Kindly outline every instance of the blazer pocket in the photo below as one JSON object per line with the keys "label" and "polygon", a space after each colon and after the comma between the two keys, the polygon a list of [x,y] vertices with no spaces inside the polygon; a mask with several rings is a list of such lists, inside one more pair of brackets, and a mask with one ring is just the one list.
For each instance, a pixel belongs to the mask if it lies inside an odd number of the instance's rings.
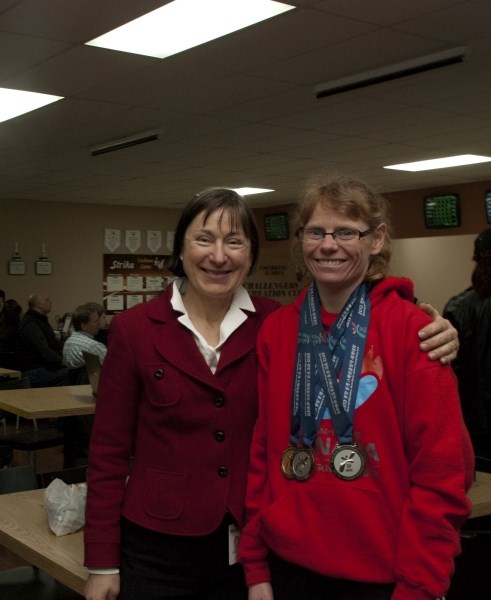
{"label": "blazer pocket", "polygon": [[173,406],[179,403],[181,399],[182,389],[182,373],[170,365],[163,363],[143,364],[143,384],[145,389],[145,393],[150,403],[160,407]]}
{"label": "blazer pocket", "polygon": [[147,514],[157,518],[170,520],[179,518],[183,513],[185,502],[187,486],[187,474],[166,472],[154,469],[147,469],[145,480],[144,501],[144,508]]}

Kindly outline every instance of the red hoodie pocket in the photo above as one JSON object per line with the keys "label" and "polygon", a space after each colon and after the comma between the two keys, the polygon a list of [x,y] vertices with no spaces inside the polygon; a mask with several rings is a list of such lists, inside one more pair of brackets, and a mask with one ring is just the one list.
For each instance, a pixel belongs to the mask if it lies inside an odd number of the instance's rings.
{"label": "red hoodie pocket", "polygon": [[377,490],[366,489],[366,485],[355,482],[336,482],[324,484],[292,482],[291,490],[268,508],[262,518],[260,534],[264,541],[273,551],[286,560],[327,576],[371,582],[392,582],[394,578],[394,569],[396,538],[396,527],[383,497]]}

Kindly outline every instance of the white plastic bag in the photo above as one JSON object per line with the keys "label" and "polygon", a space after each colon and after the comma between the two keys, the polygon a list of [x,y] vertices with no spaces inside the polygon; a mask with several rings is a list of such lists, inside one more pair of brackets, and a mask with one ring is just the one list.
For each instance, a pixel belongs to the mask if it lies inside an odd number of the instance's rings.
{"label": "white plastic bag", "polygon": [[45,490],[44,495],[44,501],[48,516],[49,526],[55,535],[60,536],[75,532],[84,526],[85,520],[85,508],[87,489],[87,483],[68,485],[59,479],[54,479]]}

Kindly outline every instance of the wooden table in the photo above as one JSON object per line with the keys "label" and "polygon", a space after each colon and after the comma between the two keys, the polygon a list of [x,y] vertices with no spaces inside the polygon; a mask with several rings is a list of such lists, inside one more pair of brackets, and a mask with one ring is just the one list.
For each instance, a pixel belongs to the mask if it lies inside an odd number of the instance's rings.
{"label": "wooden table", "polygon": [[31,388],[7,390],[0,390],[0,408],[6,411],[27,419],[34,419],[53,418],[93,414],[95,410],[95,399],[90,385],[79,385],[77,386],[63,386],[40,388]]}
{"label": "wooden table", "polygon": [[16,370],[4,368],[0,368],[0,377],[5,377],[5,376],[9,377],[13,379],[20,379],[22,374],[21,373],[21,372]]}
{"label": "wooden table", "polygon": [[[0,495],[0,544],[26,561],[40,568],[65,585],[82,595],[88,574],[83,564],[83,532],[79,531],[73,534],[57,537],[50,531],[43,499],[44,490],[31,491]],[[471,518],[491,514],[491,474],[478,472],[476,482],[468,495],[474,504]]]}
{"label": "wooden table", "polygon": [[87,571],[83,564],[83,530],[64,536],[57,536],[51,532],[46,511],[44,507],[43,490],[33,491],[0,495],[0,543],[9,550],[28,562],[38,567],[71,589],[82,595],[88,575]]}
{"label": "wooden table", "polygon": [[472,501],[473,505],[471,516],[470,518],[483,516],[491,514],[491,473],[476,472],[476,479],[468,495]]}

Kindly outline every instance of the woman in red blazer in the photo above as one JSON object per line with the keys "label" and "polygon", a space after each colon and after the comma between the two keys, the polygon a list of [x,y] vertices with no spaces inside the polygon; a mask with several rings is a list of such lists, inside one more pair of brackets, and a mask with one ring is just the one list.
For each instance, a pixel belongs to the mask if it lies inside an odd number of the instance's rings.
{"label": "woman in red blazer", "polygon": [[160,297],[123,312],[112,320],[108,352],[102,370],[90,447],[85,545],[85,563],[94,574],[90,575],[85,598],[96,600],[118,598],[122,600],[186,597],[237,599],[248,597],[242,572],[233,555],[235,527],[243,524],[243,507],[251,432],[256,418],[257,395],[255,342],[257,331],[266,316],[280,305],[266,298],[250,298],[242,284],[258,258],[258,233],[253,214],[243,198],[230,189],[211,189],[195,197],[185,209],[175,233],[172,271],[179,277]]}
{"label": "woman in red blazer", "polygon": [[[232,190],[215,188],[199,194],[186,206],[176,229],[171,270],[178,277],[162,296],[126,311],[112,319],[108,351],[102,370],[90,446],[85,541],[85,563],[91,572],[85,592],[86,600],[153,600],[167,598],[238,600],[248,597],[242,572],[235,558],[237,528],[242,526],[250,441],[257,411],[257,362],[255,350],[256,334],[265,317],[279,306],[267,298],[250,298],[242,284],[258,259],[258,233],[252,212],[244,199]],[[436,344],[450,342],[441,350],[454,355],[454,334],[448,330],[435,338]],[[440,319],[428,333],[440,332],[448,326]]]}

